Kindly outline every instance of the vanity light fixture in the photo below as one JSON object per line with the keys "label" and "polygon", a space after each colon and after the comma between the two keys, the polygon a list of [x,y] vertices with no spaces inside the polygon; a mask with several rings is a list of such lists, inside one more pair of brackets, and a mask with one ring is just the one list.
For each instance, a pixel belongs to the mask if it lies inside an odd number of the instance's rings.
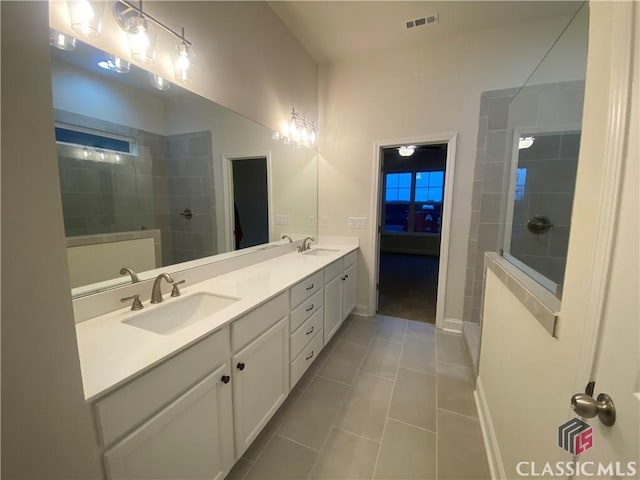
{"label": "vanity light fixture", "polygon": [[162,77],[151,72],[148,72],[150,81],[152,86],[157,89],[162,91],[167,90],[170,88],[170,82],[169,82]]}
{"label": "vanity light fixture", "polygon": [[126,22],[125,26],[128,36],[129,46],[132,58],[137,61],[144,64],[151,64],[155,62],[156,53],[157,33],[155,28],[145,16],[142,10],[142,2],[140,2],[140,7],[137,15],[131,16]]}
{"label": "vanity light fixture", "polygon": [[274,133],[273,138],[277,140],[282,139],[285,144],[293,143],[299,146],[304,145],[311,148],[315,146],[317,142],[317,129],[314,122],[306,120],[305,116],[298,113],[293,108],[292,110],[290,120],[288,123],[284,123],[280,132]]}
{"label": "vanity light fixture", "polygon": [[402,146],[397,149],[400,156],[404,157],[408,157],[414,154],[416,148],[415,145],[408,145],[406,146]]}
{"label": "vanity light fixture", "polygon": [[67,0],[71,24],[71,29],[75,32],[87,37],[91,37],[96,38],[100,36],[102,25],[102,20],[105,2],[101,0]]}
{"label": "vanity light fixture", "polygon": [[181,42],[176,46],[174,54],[174,65],[175,79],[185,83],[191,83],[193,79],[194,61],[193,54],[190,47],[187,43],[185,38],[184,27],[182,29]]}
{"label": "vanity light fixture", "polygon": [[66,34],[50,29],[50,37],[49,41],[50,45],[61,50],[74,50],[76,47],[76,38]]}
{"label": "vanity light fixture", "polygon": [[530,148],[533,144],[535,140],[535,137],[529,136],[527,137],[520,137],[519,140],[519,149],[525,149]]}

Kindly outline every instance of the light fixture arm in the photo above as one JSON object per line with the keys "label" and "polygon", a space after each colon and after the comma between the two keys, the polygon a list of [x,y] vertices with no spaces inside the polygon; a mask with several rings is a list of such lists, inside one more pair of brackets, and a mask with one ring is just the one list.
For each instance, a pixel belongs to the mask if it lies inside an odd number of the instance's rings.
{"label": "light fixture arm", "polygon": [[136,6],[128,0],[117,0],[113,8],[114,16],[122,28],[125,29],[126,20],[131,12],[136,12],[139,16],[151,21],[158,26],[181,40],[186,45],[190,46],[193,44],[184,36],[184,28],[182,28],[182,35],[169,27],[154,17],[143,11],[142,6],[142,0],[139,1],[139,6]]}

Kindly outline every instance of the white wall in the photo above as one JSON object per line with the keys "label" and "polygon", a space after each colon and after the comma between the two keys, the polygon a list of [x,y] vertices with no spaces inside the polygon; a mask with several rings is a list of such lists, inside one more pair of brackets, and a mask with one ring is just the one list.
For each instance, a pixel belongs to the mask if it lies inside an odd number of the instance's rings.
{"label": "white wall", "polygon": [[[266,2],[164,1],[150,0],[143,3],[144,10],[176,30],[185,27],[187,38],[193,43],[196,56],[196,76],[190,90],[267,126],[273,130],[278,130],[283,120],[287,119],[293,106],[310,119],[317,119],[317,67],[314,61],[292,36]],[[129,58],[126,36],[116,23],[111,12],[112,1],[106,3],[101,37],[87,42],[108,52]],[[155,64],[144,67],[168,79],[174,79],[170,53],[175,49],[176,38],[160,29],[158,36],[158,54]],[[50,20],[52,27],[71,34],[66,1],[52,0]]]}
{"label": "white wall", "polygon": [[[53,128],[53,116],[49,70],[48,23],[46,2],[1,2],[2,132],[2,282],[2,478],[33,478],[88,479],[101,477],[97,443],[90,407],[84,400],[66,260],[64,235]],[[24,26],[29,25],[27,36]]]}
{"label": "white wall", "polygon": [[112,81],[60,61],[53,60],[51,76],[54,108],[63,110],[162,135],[166,135],[165,112],[164,101],[159,97],[124,84]]}
{"label": "white wall", "polygon": [[516,478],[515,464],[519,461],[535,461],[538,465],[559,460],[561,451],[556,444],[557,426],[573,416],[570,407],[572,393],[582,391],[588,379],[587,372],[592,360],[583,356],[595,326],[589,322],[591,282],[603,280],[595,274],[596,242],[600,233],[597,218],[605,178],[603,158],[607,158],[606,141],[609,93],[611,89],[610,67],[613,35],[612,12],[617,2],[595,2],[590,5],[589,47],[582,135],[564,288],[557,339],[551,337],[497,277],[489,271],[485,288],[482,342],[479,372],[479,382],[495,435],[495,447],[500,450],[506,478]]}
{"label": "white wall", "polygon": [[368,217],[368,228],[363,230],[347,230],[346,216],[369,216],[376,193],[372,189],[372,175],[375,158],[374,141],[424,136],[450,132],[458,132],[449,259],[445,318],[462,319],[472,185],[474,174],[480,100],[481,91],[521,86],[570,19],[565,17],[443,38],[437,43],[420,45],[413,48],[387,52],[377,56],[324,65],[320,67],[319,217],[328,216],[329,227],[319,227],[319,235],[359,235],[363,260],[359,265],[357,304],[365,307],[369,302],[368,285],[374,260],[371,239],[376,220]]}

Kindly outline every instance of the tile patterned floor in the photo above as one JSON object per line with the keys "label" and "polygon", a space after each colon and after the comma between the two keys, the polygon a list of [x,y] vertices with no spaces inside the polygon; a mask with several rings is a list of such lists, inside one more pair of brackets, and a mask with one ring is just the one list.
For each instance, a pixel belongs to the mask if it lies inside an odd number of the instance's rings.
{"label": "tile patterned floor", "polygon": [[461,336],[437,331],[433,325],[379,315],[372,319],[352,316],[345,323],[293,390],[285,403],[229,474],[226,480],[289,479],[299,480],[310,479],[489,479],[490,475],[473,396],[472,374],[465,356]]}

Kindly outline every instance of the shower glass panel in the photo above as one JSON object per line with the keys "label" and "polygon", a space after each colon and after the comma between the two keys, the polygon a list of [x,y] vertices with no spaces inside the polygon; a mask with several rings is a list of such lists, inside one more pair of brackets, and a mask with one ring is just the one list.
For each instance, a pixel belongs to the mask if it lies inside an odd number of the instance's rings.
{"label": "shower glass panel", "polygon": [[588,25],[588,6],[584,4],[551,49],[510,103],[508,113],[508,131],[512,140],[510,150],[511,165],[507,198],[503,245],[504,256],[539,283],[560,297],[564,278],[580,140],[586,68]]}

